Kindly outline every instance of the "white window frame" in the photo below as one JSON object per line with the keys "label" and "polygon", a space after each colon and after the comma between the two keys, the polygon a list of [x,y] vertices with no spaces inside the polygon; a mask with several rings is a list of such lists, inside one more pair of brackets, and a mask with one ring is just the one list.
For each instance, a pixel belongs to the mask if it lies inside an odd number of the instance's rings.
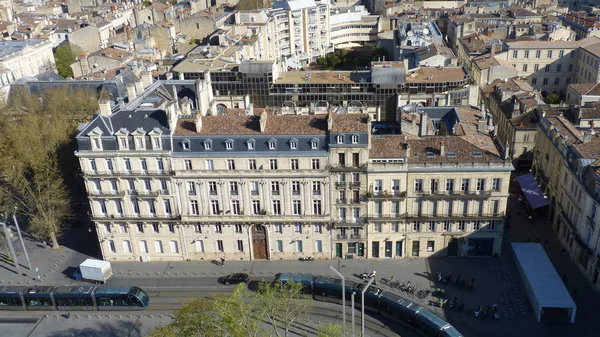
{"label": "white window frame", "polygon": [[344,136],[342,135],[337,135],[336,140],[337,140],[337,144],[343,144],[344,142]]}
{"label": "white window frame", "polygon": [[351,137],[351,143],[354,144],[358,144],[359,140],[359,135],[353,134]]}
{"label": "white window frame", "polygon": [[247,141],[247,149],[250,150],[255,150],[255,140],[251,139]]}
{"label": "white window frame", "polygon": [[[146,148],[145,143],[145,138],[142,134],[142,136],[134,136],[134,142],[136,151],[137,150],[143,150]],[[140,142],[141,140],[141,144]]]}
{"label": "white window frame", "polygon": [[311,149],[313,150],[317,150],[319,147],[319,141],[315,139],[311,140]]}
{"label": "white window frame", "polygon": [[183,140],[181,143],[181,144],[183,151],[190,151],[190,141],[188,140]]}
{"label": "white window frame", "polygon": [[274,139],[270,139],[268,142],[269,151],[270,150],[276,150],[277,145],[277,141]]}
{"label": "white window frame", "polygon": [[298,148],[298,140],[294,139],[290,140],[290,149],[293,150],[297,150]]}
{"label": "white window frame", "polygon": [[229,139],[225,141],[225,146],[227,151],[233,150],[234,146],[234,141],[231,139]]}
{"label": "white window frame", "polygon": [[211,140],[207,139],[209,140],[205,140],[203,141],[204,149],[206,150],[210,150],[208,151],[212,150],[212,140]]}

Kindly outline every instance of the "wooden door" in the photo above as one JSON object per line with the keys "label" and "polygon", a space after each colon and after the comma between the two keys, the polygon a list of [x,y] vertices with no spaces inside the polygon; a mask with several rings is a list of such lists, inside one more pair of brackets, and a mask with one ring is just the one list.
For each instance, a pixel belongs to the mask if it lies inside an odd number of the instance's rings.
{"label": "wooden door", "polygon": [[253,255],[254,259],[268,259],[267,250],[267,242],[266,231],[263,225],[254,225],[252,229]]}

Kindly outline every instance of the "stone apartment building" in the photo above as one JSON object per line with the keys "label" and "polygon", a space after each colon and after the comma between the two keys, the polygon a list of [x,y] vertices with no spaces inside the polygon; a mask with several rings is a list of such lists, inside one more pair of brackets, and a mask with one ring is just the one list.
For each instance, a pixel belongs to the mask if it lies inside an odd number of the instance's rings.
{"label": "stone apartment building", "polygon": [[256,109],[247,101],[239,108],[217,107],[210,72],[198,80],[171,80],[152,82],[150,72],[143,72],[141,86],[129,85],[127,103],[101,101],[99,115],[78,133],[78,156],[86,183],[94,223],[104,258],[110,260],[144,260],[257,259],[294,259],[307,255],[323,258],[372,258],[443,255],[499,255],[511,164],[497,151],[478,110],[459,112],[450,106],[444,111],[415,109],[405,113],[420,121],[421,136],[407,133],[386,134],[380,124],[375,132],[371,116],[360,112],[319,114],[297,113],[282,108]]}
{"label": "stone apartment building", "polygon": [[539,118],[536,109],[542,102],[539,96],[525,80],[520,78],[510,78],[512,79],[497,80],[481,88],[482,103],[490,114],[489,119],[494,128],[494,133],[502,147],[507,149],[509,156],[513,161],[515,167],[520,166],[529,167],[531,163],[536,136],[536,124]]}
{"label": "stone apartment building", "polygon": [[543,115],[538,126],[538,133],[532,171],[549,202],[548,209],[546,213],[552,222],[552,228],[556,233],[569,258],[574,261],[596,289],[600,291],[600,285],[598,281],[600,274],[600,232],[598,224],[600,214],[597,210],[600,206],[600,174],[597,169],[598,151],[600,144],[600,139],[595,131],[576,129],[566,117],[560,113],[556,115]]}

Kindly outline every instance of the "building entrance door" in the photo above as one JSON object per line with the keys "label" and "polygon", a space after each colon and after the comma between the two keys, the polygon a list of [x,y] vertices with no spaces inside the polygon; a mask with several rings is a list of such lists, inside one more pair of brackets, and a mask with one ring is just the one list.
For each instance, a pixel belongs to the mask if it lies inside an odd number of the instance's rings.
{"label": "building entrance door", "polygon": [[387,258],[391,258],[392,256],[392,248],[393,242],[391,241],[386,241],[385,244],[385,257]]}
{"label": "building entrance door", "polygon": [[252,227],[253,259],[268,259],[267,248],[267,238],[266,231],[265,227],[259,224],[257,224]]}
{"label": "building entrance door", "polygon": [[455,257],[458,256],[458,240],[455,238],[451,238],[448,244],[447,251],[447,256]]}
{"label": "building entrance door", "polygon": [[358,243],[358,256],[360,257],[364,257],[364,243]]}
{"label": "building entrance door", "polygon": [[373,241],[372,244],[372,257],[377,258],[379,258],[379,241]]}
{"label": "building entrance door", "polygon": [[342,243],[336,243],[336,257],[337,257],[341,258],[342,256]]}

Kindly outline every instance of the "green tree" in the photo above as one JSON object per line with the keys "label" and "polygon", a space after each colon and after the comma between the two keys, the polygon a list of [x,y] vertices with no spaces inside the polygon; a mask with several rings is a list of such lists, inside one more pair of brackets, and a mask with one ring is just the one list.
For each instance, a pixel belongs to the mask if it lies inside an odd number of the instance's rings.
{"label": "green tree", "polygon": [[302,297],[302,285],[298,283],[289,283],[282,285],[263,282],[259,284],[258,292],[252,292],[243,284],[238,285],[231,294],[205,299],[194,299],[187,302],[176,312],[172,321],[169,325],[158,328],[151,333],[151,337],[173,336],[190,337],[204,336],[209,337],[240,337],[289,336],[291,326],[309,309],[310,301]]}
{"label": "green tree", "polygon": [[252,10],[264,8],[269,8],[271,5],[272,1],[268,0],[242,0],[244,1],[239,1],[238,5],[236,7],[237,10]]}
{"label": "green tree", "polygon": [[54,52],[54,56],[58,74],[64,78],[73,77],[73,72],[70,65],[77,61],[74,52],[68,42],[62,44],[56,48]]}
{"label": "green tree", "polygon": [[16,90],[9,103],[0,109],[0,175],[4,178],[0,186],[0,210],[12,213],[14,207],[18,207],[19,214],[27,218],[29,231],[46,240],[51,240],[54,248],[58,247],[57,239],[67,226],[67,221],[71,216],[71,200],[66,181],[75,181],[78,163],[73,153],[74,147],[73,137],[77,129],[77,123],[88,119],[97,108],[97,102],[93,93],[68,89],[67,87],[45,91],[38,97]]}
{"label": "green tree", "polygon": [[556,104],[560,103],[560,98],[559,94],[555,93],[551,93],[553,94],[549,94],[544,100],[547,104]]}
{"label": "green tree", "polygon": [[344,336],[342,327],[338,324],[334,324],[334,323],[329,322],[320,327],[320,328],[317,334],[317,337],[342,337]]}

